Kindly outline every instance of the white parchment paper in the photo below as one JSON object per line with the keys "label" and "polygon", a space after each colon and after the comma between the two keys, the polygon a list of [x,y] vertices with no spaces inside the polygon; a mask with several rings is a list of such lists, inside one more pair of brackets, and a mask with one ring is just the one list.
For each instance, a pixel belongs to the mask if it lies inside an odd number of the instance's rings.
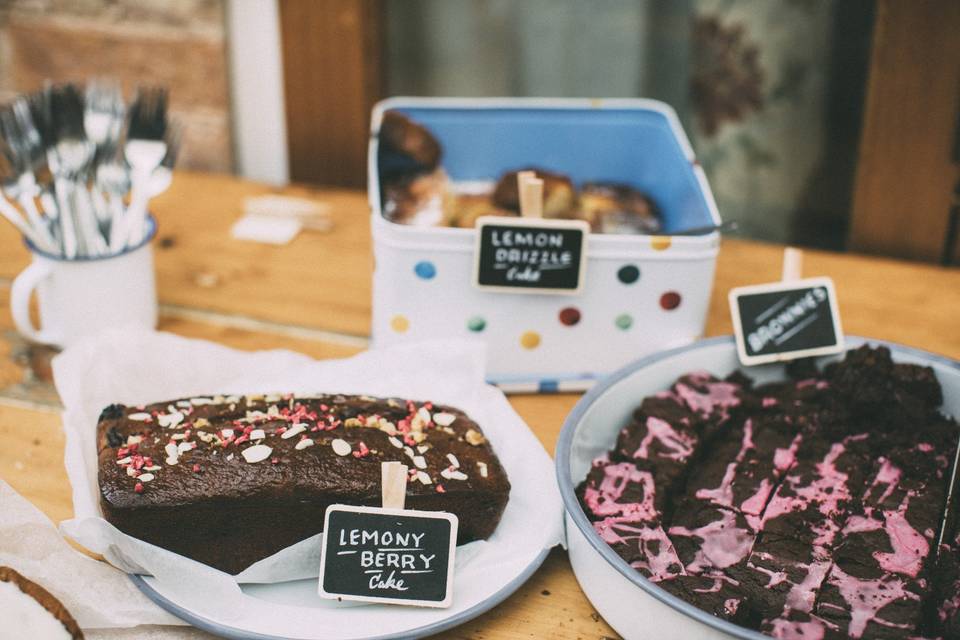
{"label": "white parchment paper", "polygon": [[[66,440],[65,461],[73,492],[75,518],[61,524],[62,532],[124,571],[152,575],[167,598],[190,605],[191,611],[202,616],[238,620],[238,608],[245,597],[238,583],[273,583],[317,576],[319,565],[319,536],[292,546],[256,564],[235,577],[123,534],[101,517],[98,498],[95,428],[100,411],[110,403],[139,404],[214,393],[325,392],[397,396],[448,404],[461,408],[480,424],[508,473],[512,486],[509,503],[496,533],[489,539],[458,548],[454,601],[467,604],[499,585],[508,585],[542,552],[562,540],[562,507],[550,457],[499,390],[484,383],[484,352],[481,343],[466,341],[436,341],[365,352],[350,359],[319,361],[288,351],[242,352],[211,343],[160,333],[125,330],[103,334],[72,346],[53,360],[55,384],[65,407],[63,418]],[[312,607],[344,608],[336,602],[311,602]],[[423,611],[425,620],[445,613]]]}

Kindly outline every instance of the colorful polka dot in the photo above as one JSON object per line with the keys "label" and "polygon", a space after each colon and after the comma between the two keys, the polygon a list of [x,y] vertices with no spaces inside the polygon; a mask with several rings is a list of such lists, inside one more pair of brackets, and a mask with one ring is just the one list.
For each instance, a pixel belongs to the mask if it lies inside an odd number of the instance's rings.
{"label": "colorful polka dot", "polygon": [[638,267],[634,265],[625,265],[618,270],[617,275],[620,282],[624,284],[633,284],[640,278],[640,271]]}
{"label": "colorful polka dot", "polygon": [[675,310],[681,303],[682,299],[680,294],[674,291],[668,291],[660,296],[660,306],[665,310]]}
{"label": "colorful polka dot", "polygon": [[581,316],[580,311],[574,307],[568,307],[561,310],[558,315],[560,322],[566,326],[573,326],[579,323]]}
{"label": "colorful polka dot", "polygon": [[526,331],[521,335],[520,340],[521,346],[526,349],[534,349],[538,347],[541,341],[541,337],[537,332],[531,331]]}
{"label": "colorful polka dot", "polygon": [[431,261],[420,261],[415,265],[414,270],[415,274],[420,278],[426,280],[433,279],[436,275],[436,267]]}
{"label": "colorful polka dot", "polygon": [[650,240],[651,246],[654,250],[663,251],[667,249],[671,246],[672,242],[672,238],[669,236],[651,236]]}
{"label": "colorful polka dot", "polygon": [[393,316],[390,322],[390,325],[393,330],[398,333],[405,333],[409,329],[410,325],[409,319],[405,316],[401,314],[398,314]]}
{"label": "colorful polka dot", "polygon": [[625,313],[617,316],[615,320],[615,324],[618,328],[623,330],[627,330],[631,328],[633,323],[633,319],[631,315]]}
{"label": "colorful polka dot", "polygon": [[474,332],[481,332],[485,329],[486,325],[485,319],[480,316],[474,316],[469,318],[467,322],[467,330]]}

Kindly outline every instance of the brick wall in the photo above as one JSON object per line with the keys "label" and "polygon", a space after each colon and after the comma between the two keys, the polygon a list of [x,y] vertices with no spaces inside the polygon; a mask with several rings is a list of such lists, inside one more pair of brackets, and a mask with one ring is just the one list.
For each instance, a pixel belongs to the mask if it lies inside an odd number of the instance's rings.
{"label": "brick wall", "polygon": [[45,80],[81,80],[97,75],[115,77],[122,81],[128,97],[139,83],[158,83],[170,87],[172,115],[183,125],[184,141],[178,167],[223,172],[233,170],[223,0],[0,0],[0,100],[5,102],[17,94],[39,88]]}

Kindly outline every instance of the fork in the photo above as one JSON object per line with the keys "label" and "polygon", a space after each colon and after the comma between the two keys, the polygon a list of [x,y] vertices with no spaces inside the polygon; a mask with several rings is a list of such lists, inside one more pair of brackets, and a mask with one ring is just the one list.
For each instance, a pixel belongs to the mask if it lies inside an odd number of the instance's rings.
{"label": "fork", "polygon": [[130,204],[127,209],[126,218],[127,231],[126,238],[127,243],[133,245],[141,240],[146,230],[146,206],[150,196],[150,177],[161,164],[168,151],[165,137],[168,129],[166,116],[167,106],[167,91],[163,88],[157,87],[139,88],[135,99],[130,108],[127,141],[124,147],[124,155],[131,168],[131,177],[132,187]]}
{"label": "fork", "polygon": [[[125,115],[125,107],[120,86],[116,80],[94,78],[86,84],[83,122],[86,136],[96,147],[92,166],[97,166],[113,161],[117,153]],[[101,230],[105,236],[109,236],[109,229],[113,226],[112,211],[99,191],[93,190],[92,195],[94,207]],[[96,182],[96,174],[92,176]]]}
{"label": "fork", "polygon": [[34,177],[34,169],[43,164],[43,149],[39,134],[33,125],[30,116],[29,106],[25,100],[19,98],[0,112],[0,134],[6,142],[4,150],[9,170],[4,178],[4,190],[10,197],[18,202],[26,213],[28,222],[35,230],[40,239],[38,246],[46,250],[55,250],[54,242],[36,205],[36,198],[39,194],[39,188]]}

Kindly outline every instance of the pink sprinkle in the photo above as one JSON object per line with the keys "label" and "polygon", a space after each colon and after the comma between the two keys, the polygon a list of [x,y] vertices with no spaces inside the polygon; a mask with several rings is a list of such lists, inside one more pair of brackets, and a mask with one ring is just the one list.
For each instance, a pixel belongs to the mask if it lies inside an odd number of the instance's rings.
{"label": "pink sprinkle", "polygon": [[442,485],[443,484],[437,484],[436,487],[436,491],[439,493],[445,493],[446,491]]}
{"label": "pink sprinkle", "polygon": [[193,473],[200,473],[201,469],[201,468],[199,464],[194,464],[192,468]]}
{"label": "pink sprinkle", "polygon": [[139,494],[144,492],[144,485],[140,482],[135,483],[134,491]]}

